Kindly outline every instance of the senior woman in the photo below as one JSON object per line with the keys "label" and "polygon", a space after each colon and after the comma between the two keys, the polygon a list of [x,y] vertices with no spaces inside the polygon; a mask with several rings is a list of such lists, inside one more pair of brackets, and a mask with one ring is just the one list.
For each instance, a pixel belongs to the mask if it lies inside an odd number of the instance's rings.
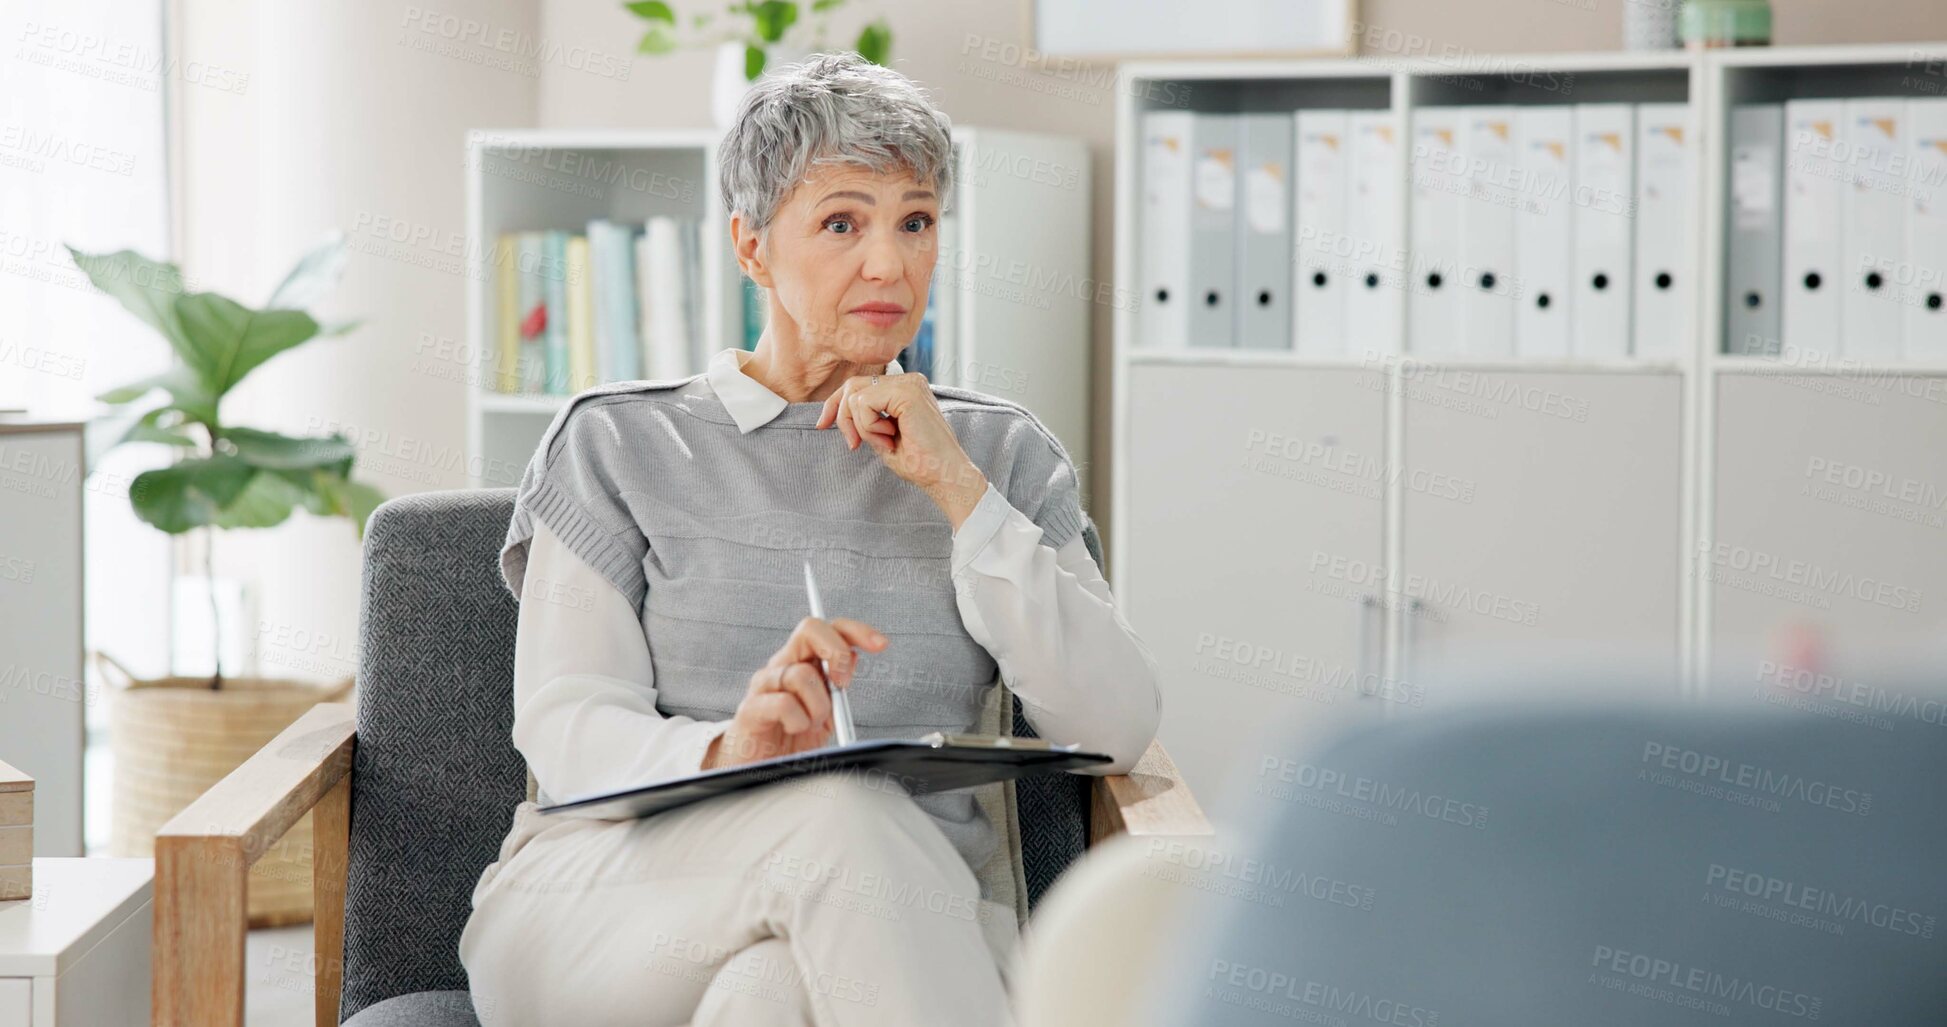
{"label": "senior woman", "polygon": [[[519,603],[513,734],[546,803],[830,745],[833,720],[819,661],[848,693],[862,739],[971,729],[998,672],[1044,737],[1112,755],[1102,773],[1127,771],[1152,739],[1159,715],[1156,662],[1129,629],[1084,546],[1075,468],[1056,439],[1023,407],[971,391],[934,386],[893,359],[916,334],[936,259],[937,222],[951,186],[949,123],[905,77],[848,55],[818,55],[756,85],[721,144],[719,176],[740,267],[768,292],[769,324],[754,353],[725,349],[697,377],[607,385],[578,395],[553,421],[519,487],[501,568]],[[1011,905],[984,894],[974,872],[1003,844],[968,792],[919,796],[851,776],[826,775],[725,796],[638,821],[542,816],[522,802],[496,861],[482,873],[459,950],[484,1025],[1009,1024],[1006,982],[1017,930]],[[807,618],[801,563],[816,565],[832,620]]]}

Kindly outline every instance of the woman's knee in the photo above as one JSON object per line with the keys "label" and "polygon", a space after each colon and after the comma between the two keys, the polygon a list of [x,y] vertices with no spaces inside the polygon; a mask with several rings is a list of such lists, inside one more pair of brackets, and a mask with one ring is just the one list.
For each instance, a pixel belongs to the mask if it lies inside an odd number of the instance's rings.
{"label": "woman's knee", "polygon": [[716,972],[696,1008],[691,1027],[801,1027],[814,1022],[803,973],[788,942],[774,936],[756,942],[731,956]]}

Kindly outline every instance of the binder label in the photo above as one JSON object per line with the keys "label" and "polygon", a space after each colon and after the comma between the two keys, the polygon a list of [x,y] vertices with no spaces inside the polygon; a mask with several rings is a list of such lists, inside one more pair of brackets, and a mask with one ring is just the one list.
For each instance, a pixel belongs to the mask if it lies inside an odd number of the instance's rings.
{"label": "binder label", "polygon": [[1282,231],[1285,223],[1285,198],[1286,190],[1280,168],[1273,163],[1251,168],[1246,177],[1245,210],[1250,230],[1263,234],[1274,234]]}
{"label": "binder label", "polygon": [[1234,207],[1236,190],[1233,153],[1227,149],[1213,149],[1202,154],[1196,162],[1194,184],[1196,199],[1200,206],[1212,210],[1229,210]]}

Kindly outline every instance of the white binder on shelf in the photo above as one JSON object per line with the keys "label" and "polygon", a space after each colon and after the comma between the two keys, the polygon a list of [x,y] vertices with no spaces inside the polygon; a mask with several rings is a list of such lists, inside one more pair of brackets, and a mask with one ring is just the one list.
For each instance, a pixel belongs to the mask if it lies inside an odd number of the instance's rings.
{"label": "white binder on shelf", "polygon": [[1724,352],[1743,355],[1775,355],[1779,352],[1782,302],[1783,214],[1782,185],[1784,137],[1784,108],[1776,103],[1734,106],[1730,114],[1726,276],[1724,297],[1725,325]]}
{"label": "white binder on shelf", "polygon": [[1294,210],[1296,262],[1292,289],[1295,350],[1306,355],[1343,355],[1346,351],[1345,322],[1347,297],[1352,279],[1345,244],[1349,139],[1347,131],[1347,112],[1338,110],[1305,110],[1295,114],[1295,192]]}
{"label": "white binder on shelf", "polygon": [[1909,99],[1907,118],[1909,160],[1908,177],[1913,184],[1907,228],[1910,283],[1902,285],[1905,310],[1904,355],[1909,359],[1937,363],[1947,359],[1947,98]]}
{"label": "white binder on shelf", "polygon": [[1841,297],[1846,285],[1841,271],[1846,170],[1834,155],[1845,139],[1845,113],[1843,100],[1792,100],[1785,104],[1784,287],[1781,335],[1783,350],[1788,359],[1837,353],[1841,331]]}
{"label": "white binder on shelf", "polygon": [[1636,110],[1636,203],[1633,288],[1632,355],[1666,360],[1687,352],[1692,343],[1690,297],[1693,293],[1691,187],[1693,175],[1688,105],[1679,103],[1640,104]]}
{"label": "white binder on shelf", "polygon": [[1514,162],[1513,108],[1502,106],[1461,108],[1460,140],[1468,191],[1461,197],[1459,282],[1461,350],[1469,356],[1507,357],[1514,354],[1514,297],[1518,288],[1514,268],[1513,237],[1513,205],[1516,197],[1511,174]]}
{"label": "white binder on shelf", "polygon": [[1192,347],[1235,347],[1236,219],[1241,117],[1234,114],[1196,113],[1193,118],[1191,185],[1190,309],[1187,342]]}
{"label": "white binder on shelf", "polygon": [[1407,344],[1412,353],[1420,355],[1460,353],[1460,228],[1467,180],[1462,142],[1465,108],[1428,106],[1413,112],[1409,165],[1411,184],[1409,263],[1407,271]]}
{"label": "white binder on shelf", "polygon": [[1573,251],[1573,109],[1567,105],[1522,107],[1515,113],[1515,148],[1517,194],[1514,210],[1514,273],[1520,289],[1515,299],[1515,352],[1522,357],[1564,357],[1570,355],[1570,324]]}
{"label": "white binder on shelf", "polygon": [[1845,100],[1846,152],[1852,172],[1843,217],[1845,287],[1840,302],[1842,321],[1840,355],[1868,361],[1896,360],[1901,354],[1905,319],[1896,278],[1905,266],[1907,202],[1905,100],[1876,98]]}
{"label": "white binder on shelf", "polygon": [[1346,352],[1360,357],[1400,353],[1403,316],[1401,298],[1403,261],[1399,252],[1401,193],[1400,143],[1392,114],[1387,111],[1355,111],[1348,116],[1348,131],[1352,138],[1348,201],[1346,207],[1348,242],[1352,251],[1353,276],[1346,304]]}
{"label": "white binder on shelf", "polygon": [[1237,268],[1235,345],[1250,349],[1292,349],[1290,292],[1293,282],[1293,259],[1291,230],[1293,142],[1293,118],[1288,114],[1247,114],[1240,117],[1241,155],[1238,177],[1239,196],[1236,211]]}
{"label": "white binder on shelf", "polygon": [[1575,292],[1572,306],[1571,350],[1577,357],[1612,358],[1627,356],[1630,342],[1632,247],[1634,219],[1633,171],[1634,108],[1626,104],[1584,104],[1575,108]]}
{"label": "white binder on shelf", "polygon": [[1145,348],[1180,348],[1188,345],[1190,319],[1191,197],[1191,151],[1194,114],[1184,111],[1155,111],[1142,115],[1141,191],[1138,264],[1142,272],[1138,343]]}

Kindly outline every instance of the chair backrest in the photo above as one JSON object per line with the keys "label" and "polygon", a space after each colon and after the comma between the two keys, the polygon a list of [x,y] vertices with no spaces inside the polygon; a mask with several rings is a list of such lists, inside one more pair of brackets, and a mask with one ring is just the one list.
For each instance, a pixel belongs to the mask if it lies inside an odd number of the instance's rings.
{"label": "chair backrest", "polygon": [[[518,609],[499,578],[498,555],[512,512],[513,488],[420,493],[387,501],[368,521],[362,581],[356,751],[354,766],[341,1022],[372,1004],[399,994],[468,988],[456,950],[480,872],[495,859],[515,808],[525,797],[526,766],[512,744],[512,673]],[[1016,792],[1029,897],[1035,903],[1086,845],[1088,798],[1086,778],[1051,775],[1021,780]],[[1101,561],[1099,540],[1091,523],[1084,532],[1091,554]],[[1015,731],[1031,734],[1016,701]]]}
{"label": "chair backrest", "polygon": [[[1152,958],[1151,1025],[1268,1023],[1298,1018],[1415,1024],[1936,1024],[1947,1022],[1940,916],[1947,915],[1947,875],[1940,872],[1947,809],[1938,792],[1947,767],[1936,698],[1883,717],[1879,726],[1836,700],[1816,716],[1698,704],[1648,707],[1617,702],[1570,709],[1480,708],[1416,714],[1322,739],[1277,738],[1250,750],[1251,775],[1221,797],[1224,823],[1244,829],[1224,852],[1226,870],[1258,861],[1253,900],[1192,880],[1178,941]],[[1927,696],[1934,690],[1890,688],[1890,696]]]}

